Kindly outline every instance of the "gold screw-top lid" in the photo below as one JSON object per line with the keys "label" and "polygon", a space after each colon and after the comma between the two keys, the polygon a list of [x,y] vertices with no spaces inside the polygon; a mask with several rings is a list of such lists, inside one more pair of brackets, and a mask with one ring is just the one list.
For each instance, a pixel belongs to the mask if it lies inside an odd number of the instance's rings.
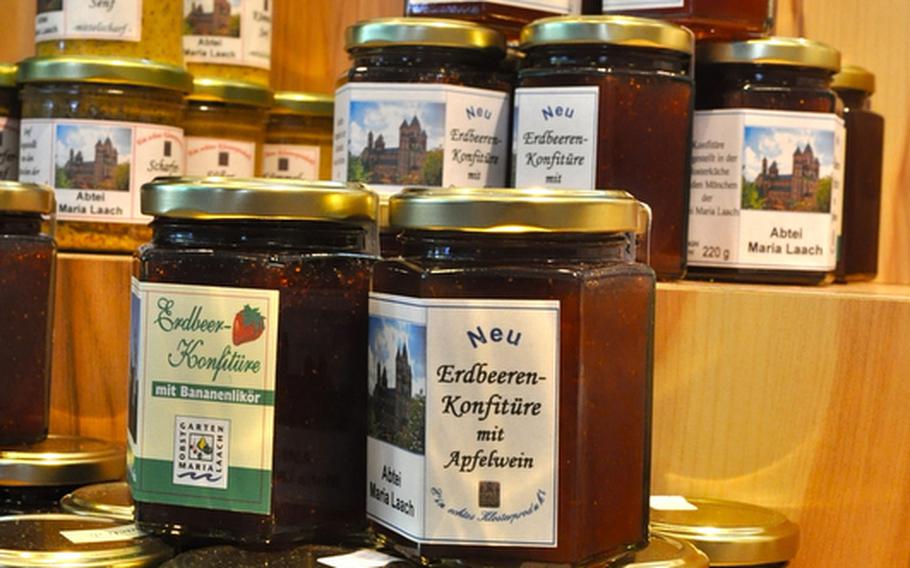
{"label": "gold screw-top lid", "polygon": [[138,568],[156,566],[173,556],[173,550],[160,540],[138,533],[132,525],[108,519],[90,518],[66,514],[36,514],[29,515],[0,517],[0,566],[19,567],[77,566],[81,568],[98,568],[115,566],[119,568]]}
{"label": "gold screw-top lid", "polygon": [[271,106],[273,98],[272,93],[268,88],[252,83],[241,81],[235,81],[204,77],[194,78],[192,92],[187,96],[188,100],[195,102],[213,102],[251,106],[267,108]]}
{"label": "gold screw-top lid", "polygon": [[0,181],[0,212],[32,213],[49,214],[55,210],[55,200],[53,190],[46,186],[38,184],[16,182],[12,181]]}
{"label": "gold screw-top lid", "polygon": [[162,566],[162,568],[204,568],[226,566],[265,566],[307,568],[325,568],[326,565],[319,562],[321,558],[352,553],[353,549],[319,545],[305,545],[286,550],[276,551],[262,551],[246,550],[227,545],[220,545],[188,551],[177,556]]}
{"label": "gold screw-top lid", "polygon": [[491,233],[504,233],[633,232],[637,230],[640,203],[624,191],[572,190],[536,188],[522,189],[468,188],[408,188],[390,198],[390,225],[394,228]]}
{"label": "gold screw-top lid", "polygon": [[803,38],[769,37],[735,42],[706,42],[698,44],[696,60],[699,64],[753,64],[815,68],[838,72],[841,67],[841,56],[838,50],[820,42]]}
{"label": "gold screw-top lid", "polygon": [[25,83],[85,82],[90,83],[125,85],[157,88],[188,93],[193,89],[192,75],[181,67],[159,63],[147,59],[95,56],[49,56],[28,58],[19,64],[18,81]]}
{"label": "gold screw-top lid", "polygon": [[688,54],[693,54],[695,42],[693,33],[686,28],[664,21],[638,17],[607,15],[593,16],[562,16],[539,19],[524,27],[521,32],[520,41],[522,49],[527,49],[545,45],[582,44],[605,44],[638,48],[671,50]]}
{"label": "gold screw-top lid", "polygon": [[60,503],[62,509],[69,513],[91,517],[98,517],[123,521],[132,521],[134,517],[134,505],[130,490],[126,482],[112,482],[82,487],[63,497]]}
{"label": "gold screw-top lid", "polygon": [[832,88],[839,89],[846,89],[862,91],[870,95],[874,93],[876,88],[875,75],[870,71],[862,67],[855,65],[846,65],[842,67],[841,71],[834,76],[832,84]]}
{"label": "gold screw-top lid", "polygon": [[0,448],[0,486],[46,487],[51,486],[76,486],[121,479],[125,473],[126,455],[122,446],[91,438],[51,435],[44,441],[33,445],[4,448]]}
{"label": "gold screw-top lid", "polygon": [[378,196],[364,185],[357,183],[324,182],[281,179],[254,179],[211,177],[179,177],[175,178],[159,178],[141,188],[141,209],[144,214],[161,217],[203,220],[251,219],[272,220],[346,221],[376,221],[378,214]]}
{"label": "gold screw-top lid", "polygon": [[609,566],[614,568],[709,568],[709,561],[707,556],[692,545],[686,542],[659,536],[651,536],[647,547],[623,557]]}
{"label": "gold screw-top lid", "polygon": [[346,31],[346,48],[349,52],[356,49],[391,46],[428,46],[493,51],[503,58],[506,51],[506,39],[500,32],[474,23],[449,19],[409,17],[407,18],[383,18],[364,21],[348,27]]}
{"label": "gold screw-top lid", "polygon": [[7,88],[16,88],[17,82],[18,66],[14,64],[0,63],[0,87]]}
{"label": "gold screw-top lid", "polygon": [[334,112],[334,99],[333,95],[283,91],[275,93],[271,112],[274,114],[289,114],[323,116],[332,116]]}
{"label": "gold screw-top lid", "polygon": [[690,542],[709,557],[712,566],[751,566],[789,561],[796,555],[799,543],[799,528],[782,514],[772,510],[747,504],[709,499],[689,499],[689,503],[695,508],[686,510],[665,510],[651,509],[651,533]]}

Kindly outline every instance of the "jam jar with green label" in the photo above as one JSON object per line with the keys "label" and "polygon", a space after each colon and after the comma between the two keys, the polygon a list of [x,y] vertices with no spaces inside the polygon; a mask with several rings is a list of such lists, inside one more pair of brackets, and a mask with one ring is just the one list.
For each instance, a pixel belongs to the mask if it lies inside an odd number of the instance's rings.
{"label": "jam jar with green label", "polygon": [[336,183],[212,178],[162,178],[143,187],[142,209],[153,218],[154,237],[136,256],[132,288],[131,379],[128,434],[130,458],[129,480],[135,505],[136,520],[142,530],[259,544],[307,540],[331,542],[364,527],[366,393],[361,384],[366,373],[367,307],[371,267],[378,252],[375,226],[379,199],[363,186]]}
{"label": "jam jar with green label", "polygon": [[624,191],[448,188],[406,190],[390,199],[390,224],[400,231],[401,257],[377,263],[370,297],[368,394],[367,515],[394,551],[426,561],[577,563],[606,558],[647,542],[652,355],[655,276],[651,268],[635,262],[635,238],[641,204]]}

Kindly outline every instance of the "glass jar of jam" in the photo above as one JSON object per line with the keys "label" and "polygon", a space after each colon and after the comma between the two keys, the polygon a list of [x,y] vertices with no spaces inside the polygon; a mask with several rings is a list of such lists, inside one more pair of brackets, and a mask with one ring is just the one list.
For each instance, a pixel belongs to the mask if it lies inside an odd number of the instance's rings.
{"label": "glass jar of jam", "polygon": [[178,66],[183,66],[182,30],[183,0],[95,0],[91,1],[57,0],[36,0],[37,6],[35,33],[37,56],[67,55],[93,55],[142,58]]}
{"label": "glass jar of jam", "polygon": [[370,183],[380,193],[393,194],[406,185],[443,186],[504,186],[508,170],[511,80],[501,69],[506,41],[500,32],[468,22],[423,18],[391,18],[362,22],[347,29],[346,44],[353,66],[342,79],[335,100],[333,179]]}
{"label": "glass jar of jam", "polygon": [[61,508],[66,512],[77,515],[91,517],[97,517],[130,522],[134,520],[134,506],[128,484],[124,482],[109,482],[111,483],[95,484],[79,488],[63,497],[60,502]]}
{"label": "glass jar of jam", "polygon": [[659,536],[651,536],[646,547],[638,551],[628,553],[608,564],[609,568],[709,568],[709,561],[706,555],[687,542]]}
{"label": "glass jar of jam", "polygon": [[189,176],[254,177],[261,171],[262,155],[268,111],[273,96],[269,90],[256,84],[207,78],[195,78],[193,92],[188,98],[188,108],[185,126],[186,138],[186,172]]}
{"label": "glass jar of jam", "polygon": [[18,181],[20,113],[19,94],[17,86],[17,65],[0,63],[0,180]]}
{"label": "glass jar of jam", "polygon": [[699,44],[696,74],[698,85],[693,147],[689,231],[689,271],[692,278],[791,284],[818,284],[832,281],[837,257],[843,195],[844,128],[837,96],[831,88],[831,79],[840,67],[840,52],[824,44],[804,39],[778,37],[738,42],[716,42]]}
{"label": "glass jar of jam", "polygon": [[95,567],[146,568],[156,567],[173,556],[173,549],[159,539],[143,535],[137,531],[133,525],[108,519],[79,517],[75,515],[48,513],[0,517],[0,565],[14,567],[45,567],[50,566],[90,568]]}
{"label": "glass jar of jam", "polygon": [[134,270],[129,435],[131,462],[129,478],[138,524],[143,530],[258,544],[305,540],[330,542],[363,527],[364,519],[366,392],[361,385],[366,372],[367,306],[371,268],[378,250],[375,230],[378,202],[376,195],[361,186],[327,182],[190,178],[158,180],[143,187],[143,212],[155,216],[153,240],[139,250]]}
{"label": "glass jar of jam", "polygon": [[375,268],[370,303],[367,514],[395,551],[425,561],[440,560],[570,563],[609,556],[647,542],[651,381],[655,277],[650,267],[634,262],[639,203],[623,191],[523,189],[408,189],[390,199],[390,224],[401,232],[402,258],[382,260]]}
{"label": "glass jar of jam", "polygon": [[585,0],[585,13],[601,13],[622,14],[669,20],[692,30],[698,40],[738,40],[767,35],[773,33],[775,14],[775,0]]}
{"label": "glass jar of jam", "polygon": [[330,180],[332,173],[332,145],[334,101],[332,96],[311,93],[279,92],[275,95],[268,123],[263,161],[263,177],[315,180]]}
{"label": "glass jar of jam", "polygon": [[651,508],[651,532],[656,535],[689,542],[707,555],[712,566],[763,568],[785,568],[797,554],[799,543],[799,528],[781,513],[749,504],[709,499],[698,499],[688,498],[689,507],[681,508]]}
{"label": "glass jar of jam", "polygon": [[849,65],[844,67],[834,78],[833,88],[844,103],[844,116],[847,135],[841,248],[836,270],[837,282],[866,281],[876,278],[878,265],[882,171],[884,139],[884,118],[871,110],[870,96],[875,92],[875,75],[860,66]]}
{"label": "glass jar of jam", "polygon": [[5,513],[55,509],[63,496],[84,485],[122,479],[125,472],[125,452],[122,446],[94,439],[52,434],[43,441],[36,444],[0,448],[0,516]]}
{"label": "glass jar of jam", "polygon": [[472,21],[501,31],[511,40],[517,39],[521,28],[531,22],[544,17],[575,14],[580,14],[581,0],[535,0],[531,1],[513,0],[500,1],[476,0],[406,0],[406,15],[411,16],[419,16],[456,19]]}
{"label": "glass jar of jam", "polygon": [[54,198],[52,190],[45,186],[0,180],[0,311],[3,315],[0,325],[0,355],[4,368],[0,378],[0,434],[0,446],[40,442],[47,436],[49,419],[51,343],[56,246],[47,221],[54,212]]}
{"label": "glass jar of jam", "polygon": [[148,219],[139,211],[139,187],[158,176],[182,174],[184,165],[183,121],[185,109],[184,95],[192,89],[191,76],[181,68],[138,59],[107,57],[67,56],[31,58],[20,64],[19,79],[23,84],[20,153],[20,181],[47,184],[55,189],[58,221],[57,241],[62,250],[130,252],[149,238]]}
{"label": "glass jar of jam", "polygon": [[184,55],[188,70],[196,77],[209,77],[235,81],[252,82],[268,88],[270,76],[272,39],[272,18],[275,2],[271,0],[183,0],[182,25]]}
{"label": "glass jar of jam", "polygon": [[686,270],[686,246],[693,91],[690,68],[693,48],[692,32],[661,21],[619,16],[589,16],[543,19],[523,29],[522,48],[528,53],[519,75],[516,99],[513,180],[516,187],[592,188],[609,187],[623,188],[651,206],[654,222],[651,237],[651,265],[661,280],[682,279]]}

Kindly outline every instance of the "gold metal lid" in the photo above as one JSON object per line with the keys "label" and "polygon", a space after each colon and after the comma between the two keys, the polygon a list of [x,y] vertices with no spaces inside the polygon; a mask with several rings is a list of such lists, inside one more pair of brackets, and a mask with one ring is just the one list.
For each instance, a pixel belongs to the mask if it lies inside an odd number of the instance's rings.
{"label": "gold metal lid", "polygon": [[7,88],[15,88],[17,84],[17,80],[18,66],[14,64],[0,63],[0,87]]}
{"label": "gold metal lid", "polygon": [[712,566],[749,566],[788,561],[795,557],[799,543],[799,528],[782,514],[772,510],[747,504],[709,499],[689,499],[695,510],[665,510],[651,509],[651,533],[689,542],[708,555]]}
{"label": "gold metal lid", "polygon": [[524,27],[521,32],[520,41],[521,48],[526,49],[546,45],[581,44],[606,44],[639,48],[671,50],[688,54],[693,54],[695,41],[693,33],[686,28],[665,21],[645,18],[611,15],[595,15],[593,16],[562,16],[539,19]]}
{"label": "gold metal lid", "polygon": [[697,63],[720,64],[755,64],[817,68],[837,72],[841,69],[841,56],[838,50],[820,42],[803,38],[770,37],[736,42],[709,42],[699,43],[696,53]]}
{"label": "gold metal lid", "polygon": [[875,75],[870,71],[862,67],[855,65],[846,65],[841,68],[841,71],[834,76],[832,84],[832,88],[839,89],[848,89],[862,91],[870,95],[874,93],[876,88]]}
{"label": "gold metal lid", "polygon": [[81,568],[110,567],[127,568],[156,566],[173,556],[173,550],[160,540],[136,532],[134,526],[108,519],[90,518],[64,514],[37,514],[29,515],[0,517],[0,566],[19,567],[77,566]]}
{"label": "gold metal lid", "polygon": [[28,58],[19,64],[18,82],[30,83],[86,82],[91,83],[127,85],[157,88],[188,93],[192,91],[192,77],[187,71],[180,67],[160,63],[145,59],[96,56],[49,56]]}
{"label": "gold metal lid", "polygon": [[187,99],[194,102],[213,102],[251,106],[267,108],[271,106],[273,98],[272,93],[268,88],[250,82],[226,80],[214,78],[202,77],[193,79],[193,88]]}
{"label": "gold metal lid", "polygon": [[282,91],[275,93],[274,98],[273,106],[271,110],[272,114],[296,114],[300,115],[333,116],[334,110],[334,96],[323,94]]}
{"label": "gold metal lid", "polygon": [[253,179],[208,177],[159,178],[141,188],[141,209],[144,214],[163,217],[201,220],[222,219],[250,219],[336,221],[376,220],[378,215],[378,196],[366,186],[358,183],[303,181],[284,179]]}
{"label": "gold metal lid", "polygon": [[628,560],[624,558],[615,564],[619,568],[709,568],[709,561],[707,556],[692,545],[686,542],[660,536],[651,536],[647,547],[631,554]]}
{"label": "gold metal lid", "polygon": [[0,181],[0,211],[7,212],[48,214],[55,210],[55,200],[53,190],[46,186],[38,184],[16,182],[12,181]]}
{"label": "gold metal lid", "polygon": [[14,486],[33,487],[83,485],[121,479],[125,472],[126,457],[124,447],[98,439],[69,436],[50,435],[45,441],[32,445],[0,448],[0,486]]}
{"label": "gold metal lid", "polygon": [[560,190],[540,188],[519,189],[463,188],[408,188],[390,198],[390,225],[394,228],[492,233],[632,232],[637,231],[640,203],[624,191],[577,190]]}
{"label": "gold metal lid", "polygon": [[82,487],[63,497],[60,503],[62,509],[67,512],[83,516],[105,518],[130,522],[134,517],[134,504],[128,484],[124,482],[112,482]]}
{"label": "gold metal lid", "polygon": [[506,51],[506,40],[500,32],[474,23],[450,19],[410,17],[406,18],[382,18],[363,21],[348,27],[345,36],[345,45],[348,52],[360,48],[392,46],[427,46],[496,51],[503,57]]}
{"label": "gold metal lid", "polygon": [[214,566],[271,566],[279,568],[289,567],[302,568],[324,568],[327,566],[318,561],[322,558],[352,553],[353,549],[319,545],[304,545],[285,550],[267,551],[247,550],[228,545],[219,545],[190,551],[180,554],[162,566],[162,568],[208,568]]}

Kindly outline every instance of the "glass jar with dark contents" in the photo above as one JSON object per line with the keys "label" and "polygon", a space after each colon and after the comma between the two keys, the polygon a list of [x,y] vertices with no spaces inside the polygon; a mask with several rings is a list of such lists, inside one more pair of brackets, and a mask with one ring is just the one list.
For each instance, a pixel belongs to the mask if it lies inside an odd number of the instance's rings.
{"label": "glass jar with dark contents", "polygon": [[776,37],[739,42],[714,42],[701,44],[698,49],[696,116],[694,124],[689,232],[689,273],[692,278],[772,283],[819,284],[833,280],[840,233],[843,191],[844,129],[839,99],[831,88],[831,79],[840,67],[840,52],[828,46],[808,39]]}
{"label": "glass jar with dark contents", "polygon": [[[393,194],[404,185],[494,187],[505,186],[508,169],[512,80],[501,68],[506,49],[504,36],[495,30],[468,22],[427,18],[389,18],[362,22],[347,29],[346,46],[352,60],[352,67],[341,79],[335,98],[333,179],[364,182],[381,193]],[[373,116],[382,116],[380,123],[372,121]]]}
{"label": "glass jar with dark contents", "polygon": [[406,0],[406,15],[411,16],[418,16],[444,18],[450,18],[473,21],[501,31],[510,39],[517,39],[522,27],[535,20],[545,17],[580,13],[581,0],[547,0],[521,1],[509,0],[505,2],[484,0]]}
{"label": "glass jar with dark contents", "polygon": [[523,29],[522,48],[528,53],[520,71],[516,99],[513,180],[517,187],[617,187],[628,191],[652,207],[654,224],[651,236],[651,264],[660,279],[671,280],[685,276],[693,86],[690,65],[694,46],[691,31],[665,22],[620,16],[590,16],[542,19]]}
{"label": "glass jar with dark contents", "polygon": [[332,173],[332,143],[334,99],[329,95],[283,91],[276,93],[270,113],[263,156],[263,177],[311,180],[330,180]]}
{"label": "glass jar with dark contents", "polygon": [[375,269],[370,303],[368,484],[367,513],[391,549],[422,561],[453,560],[472,565],[489,562],[575,563],[609,556],[647,542],[653,313],[655,281],[653,270],[635,262],[635,239],[640,203],[622,191],[521,189],[408,189],[390,199],[390,223],[401,232],[402,258],[382,260]]}
{"label": "glass jar with dark contents", "polygon": [[692,29],[698,40],[735,40],[761,36],[773,33],[775,14],[775,0],[585,0],[585,13],[609,13],[622,14],[669,20]]}
{"label": "glass jar with dark contents", "polygon": [[4,368],[0,378],[0,429],[0,446],[40,442],[47,436],[49,419],[50,393],[51,343],[56,246],[50,229],[54,206],[53,190],[45,186],[0,180],[0,313],[4,314],[0,326],[0,355]]}
{"label": "glass jar with dark contents", "polygon": [[838,282],[867,281],[875,278],[878,266],[882,171],[884,139],[884,118],[871,110],[870,96],[875,92],[875,75],[862,67],[850,65],[845,67],[834,77],[833,88],[843,102],[847,136],[846,150],[843,221],[841,247],[835,276]]}
{"label": "glass jar with dark contents", "polygon": [[19,100],[19,91],[17,85],[17,65],[0,64],[0,180],[18,181],[19,157],[20,107]]}
{"label": "glass jar with dark contents", "polygon": [[306,540],[332,542],[362,527],[364,520],[366,393],[361,384],[366,371],[367,299],[371,269],[377,252],[375,223],[378,210],[378,197],[361,186],[326,182],[190,178],[158,180],[143,187],[143,211],[155,217],[153,241],[140,249],[134,269],[129,437],[131,456],[130,481],[138,524],[143,530],[258,544]]}

